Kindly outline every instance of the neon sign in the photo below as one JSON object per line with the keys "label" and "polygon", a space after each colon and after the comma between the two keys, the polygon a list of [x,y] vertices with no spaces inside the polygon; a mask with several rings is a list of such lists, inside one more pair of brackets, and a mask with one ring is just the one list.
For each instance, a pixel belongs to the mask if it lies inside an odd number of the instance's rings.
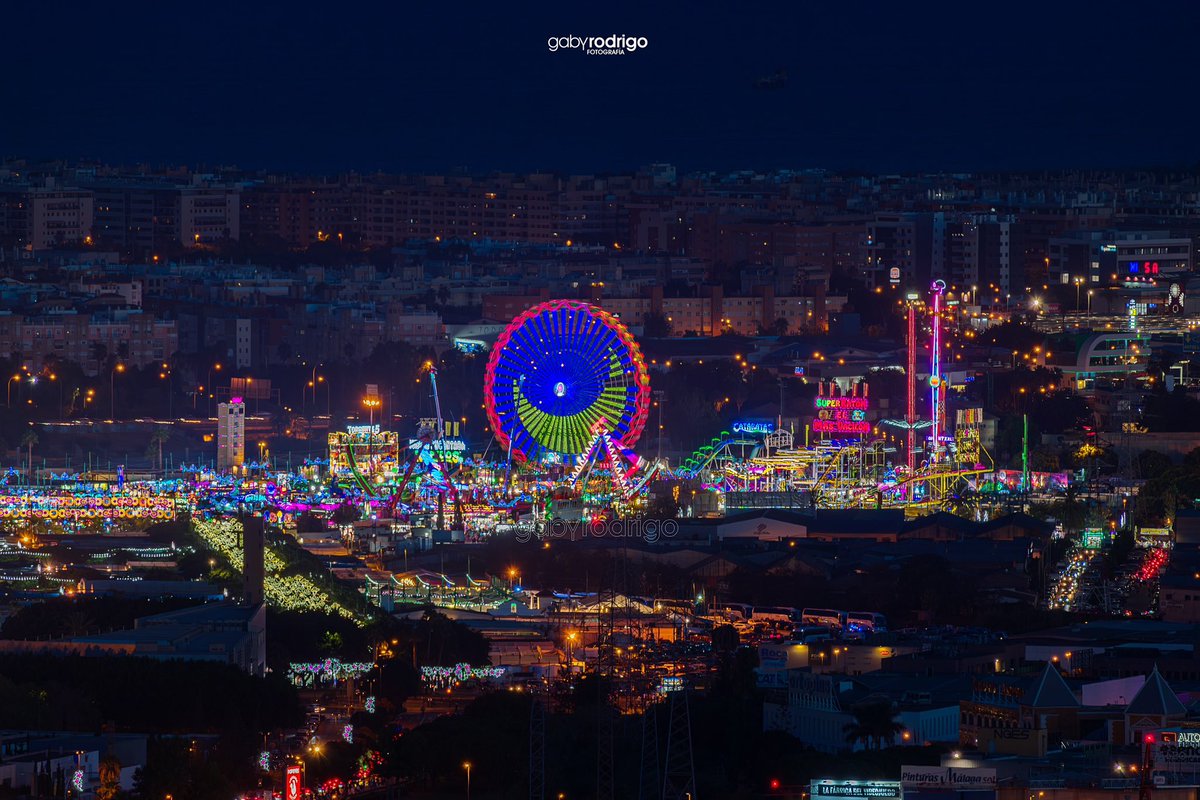
{"label": "neon sign", "polygon": [[865,411],[868,407],[868,400],[864,397],[843,396],[831,397],[820,396],[815,399],[815,406],[818,410],[823,409],[849,409]]}
{"label": "neon sign", "polygon": [[300,765],[288,765],[285,770],[285,791],[284,796],[285,800],[299,800],[303,786],[302,775],[302,771]]}
{"label": "neon sign", "polygon": [[737,421],[732,424],[731,430],[736,433],[769,434],[775,431],[776,427],[775,422],[768,420],[742,420]]}
{"label": "neon sign", "polygon": [[858,396],[818,396],[815,400],[817,415],[812,424],[813,431],[818,433],[857,436],[868,434],[872,427],[866,416],[869,405],[867,398]]}

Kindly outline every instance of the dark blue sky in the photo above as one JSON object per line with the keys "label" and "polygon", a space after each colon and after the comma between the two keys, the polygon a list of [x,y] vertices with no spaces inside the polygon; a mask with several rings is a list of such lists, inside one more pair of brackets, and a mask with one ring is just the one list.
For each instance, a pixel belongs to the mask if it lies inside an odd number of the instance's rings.
{"label": "dark blue sky", "polygon": [[[1193,2],[836,2],[520,2],[500,3],[210,2],[68,2],[17,0],[5,5],[5,76],[0,82],[0,154],[316,170],[440,170],[461,166],[473,171],[548,169],[581,172],[628,169],[652,161],[669,161],[686,170],[817,166],[876,170],[1010,168],[1179,164],[1200,162],[1200,105],[1196,101],[1195,30],[1200,17]],[[644,35],[649,48],[617,58],[547,51],[549,35]],[[788,84],[778,92],[754,89],[754,81],[786,68]]]}

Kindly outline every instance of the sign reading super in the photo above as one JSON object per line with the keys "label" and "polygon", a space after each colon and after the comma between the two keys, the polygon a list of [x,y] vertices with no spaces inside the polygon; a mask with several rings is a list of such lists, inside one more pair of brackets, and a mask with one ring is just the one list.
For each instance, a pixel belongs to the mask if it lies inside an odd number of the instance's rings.
{"label": "sign reading super", "polygon": [[813,432],[846,436],[860,436],[870,433],[871,425],[867,420],[868,398],[859,396],[818,396],[815,400],[817,415],[813,422]]}

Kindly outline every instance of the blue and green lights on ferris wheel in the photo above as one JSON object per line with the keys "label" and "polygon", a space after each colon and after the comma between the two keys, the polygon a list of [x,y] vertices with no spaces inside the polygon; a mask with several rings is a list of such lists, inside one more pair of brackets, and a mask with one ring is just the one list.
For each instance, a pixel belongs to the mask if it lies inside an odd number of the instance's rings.
{"label": "blue and green lights on ferris wheel", "polygon": [[650,400],[649,374],[638,345],[624,325],[609,312],[580,301],[556,300],[537,305],[517,317],[498,337],[485,372],[485,404],[490,424],[499,444],[520,460],[575,459],[586,453],[597,430],[602,429],[626,447],[633,446],[645,426]]}

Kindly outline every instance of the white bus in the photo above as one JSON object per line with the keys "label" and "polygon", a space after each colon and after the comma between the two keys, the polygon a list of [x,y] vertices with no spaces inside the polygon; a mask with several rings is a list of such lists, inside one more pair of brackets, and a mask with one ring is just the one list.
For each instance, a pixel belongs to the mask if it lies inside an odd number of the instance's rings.
{"label": "white bus", "polygon": [[752,619],[758,621],[762,621],[792,623],[796,620],[797,609],[788,607],[771,607],[757,606],[753,608]]}
{"label": "white bus", "polygon": [[821,641],[826,641],[831,639],[831,629],[825,626],[809,625],[800,625],[792,629],[790,640],[794,642],[805,644]]}
{"label": "white bus", "polygon": [[867,633],[882,633],[887,631],[887,621],[883,614],[876,612],[848,612],[847,617],[847,628],[851,631]]}
{"label": "white bus", "polygon": [[747,621],[751,619],[754,611],[753,607],[747,604],[739,603],[725,603],[717,605],[716,610],[723,612],[733,618]]}
{"label": "white bus", "polygon": [[847,613],[841,610],[813,608],[807,608],[802,611],[801,622],[805,625],[816,625],[839,630],[845,627],[847,622]]}

